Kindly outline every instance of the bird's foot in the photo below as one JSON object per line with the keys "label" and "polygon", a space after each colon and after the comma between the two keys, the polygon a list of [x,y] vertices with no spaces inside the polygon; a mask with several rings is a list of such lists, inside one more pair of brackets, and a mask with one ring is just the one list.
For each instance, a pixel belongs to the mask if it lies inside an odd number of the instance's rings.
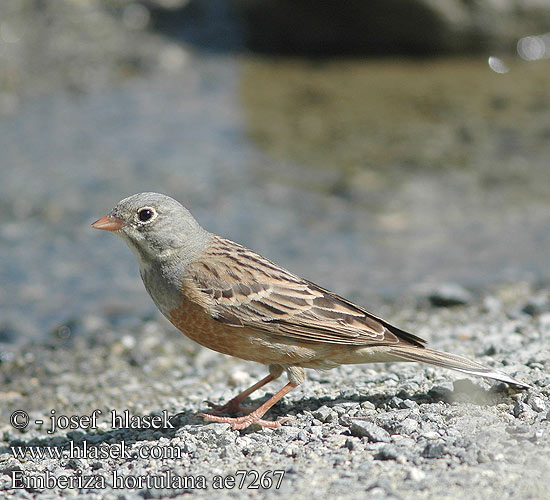
{"label": "bird's foot", "polygon": [[211,410],[207,414],[214,415],[229,414],[242,413],[249,414],[257,409],[256,408],[242,407],[238,401],[232,400],[227,403],[222,405],[218,405],[209,401],[204,401]]}
{"label": "bird's foot", "polygon": [[248,415],[240,417],[232,417],[222,416],[206,413],[200,413],[196,415],[201,417],[207,421],[223,423],[229,423],[232,429],[237,430],[244,429],[253,424],[269,428],[278,428],[285,422],[294,418],[290,417],[282,417],[275,421],[262,420],[261,415],[255,414],[254,411]]}

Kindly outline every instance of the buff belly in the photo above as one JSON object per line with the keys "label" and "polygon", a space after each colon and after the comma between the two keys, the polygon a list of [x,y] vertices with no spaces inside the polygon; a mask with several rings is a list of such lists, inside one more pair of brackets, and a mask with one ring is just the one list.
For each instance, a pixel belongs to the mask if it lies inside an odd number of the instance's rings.
{"label": "buff belly", "polygon": [[315,363],[316,358],[322,357],[327,349],[321,345],[306,343],[280,337],[245,327],[239,327],[227,325],[212,318],[199,306],[190,301],[185,301],[179,306],[171,310],[167,316],[174,326],[184,333],[187,337],[203,346],[219,352],[240,358],[265,364],[296,365]]}
{"label": "buff belly", "polygon": [[228,325],[214,319],[205,313],[203,308],[190,301],[186,300],[177,307],[170,310],[167,316],[171,323],[189,338],[201,345],[218,352],[240,358],[265,364],[292,365],[301,366],[306,368],[327,369],[343,364],[382,362],[396,360],[388,352],[387,347],[363,347],[347,345],[325,343],[301,342],[299,340],[271,334],[245,327],[239,327]]}

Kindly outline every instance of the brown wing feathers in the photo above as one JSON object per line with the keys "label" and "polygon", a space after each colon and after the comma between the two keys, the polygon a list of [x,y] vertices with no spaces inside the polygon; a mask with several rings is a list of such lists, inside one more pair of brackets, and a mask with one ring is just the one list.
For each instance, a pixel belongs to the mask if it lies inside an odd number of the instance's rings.
{"label": "brown wing feathers", "polygon": [[216,313],[215,319],[236,326],[247,326],[263,330],[272,334],[296,338],[302,341],[357,345],[394,345],[403,343],[420,347],[426,342],[416,336],[392,326],[361,308],[329,291],[296,276],[257,254],[231,241],[215,236],[212,244],[200,261],[189,266],[190,280],[199,291],[213,300]]}

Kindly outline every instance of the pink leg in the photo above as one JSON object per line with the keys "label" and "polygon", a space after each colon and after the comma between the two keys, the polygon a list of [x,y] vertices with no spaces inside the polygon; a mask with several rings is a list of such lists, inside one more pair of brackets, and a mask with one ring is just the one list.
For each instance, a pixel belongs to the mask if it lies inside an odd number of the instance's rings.
{"label": "pink leg", "polygon": [[[257,424],[263,427],[275,428],[279,427],[284,422],[291,419],[291,417],[283,417],[275,421],[262,420],[263,415],[276,403],[285,395],[295,388],[299,384],[288,382],[285,386],[259,407],[248,415],[241,417],[227,417],[204,413],[197,414],[207,421],[229,423],[233,429],[243,429],[252,424]],[[269,376],[256,384],[259,384],[271,376]],[[235,398],[236,399],[240,397],[242,393]]]}
{"label": "pink leg", "polygon": [[245,412],[250,412],[254,409],[247,408],[243,408],[239,405],[251,394],[268,383],[276,379],[273,375],[269,374],[261,380],[239,394],[224,405],[217,405],[206,400],[207,405],[213,410],[210,414],[230,413]]}

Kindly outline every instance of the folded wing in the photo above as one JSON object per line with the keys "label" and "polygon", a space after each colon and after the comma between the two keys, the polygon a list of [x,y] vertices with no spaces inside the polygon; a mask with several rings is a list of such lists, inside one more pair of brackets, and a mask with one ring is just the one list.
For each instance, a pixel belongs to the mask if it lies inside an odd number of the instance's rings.
{"label": "folded wing", "polygon": [[425,341],[418,337],[395,327],[358,306],[335,294],[295,275],[265,258],[240,245],[216,236],[210,247],[200,260],[188,266],[188,274],[184,281],[184,289],[193,289],[207,299],[214,319],[236,327],[251,327],[277,335],[294,338],[301,341],[353,345],[395,345],[402,344],[422,347]]}

